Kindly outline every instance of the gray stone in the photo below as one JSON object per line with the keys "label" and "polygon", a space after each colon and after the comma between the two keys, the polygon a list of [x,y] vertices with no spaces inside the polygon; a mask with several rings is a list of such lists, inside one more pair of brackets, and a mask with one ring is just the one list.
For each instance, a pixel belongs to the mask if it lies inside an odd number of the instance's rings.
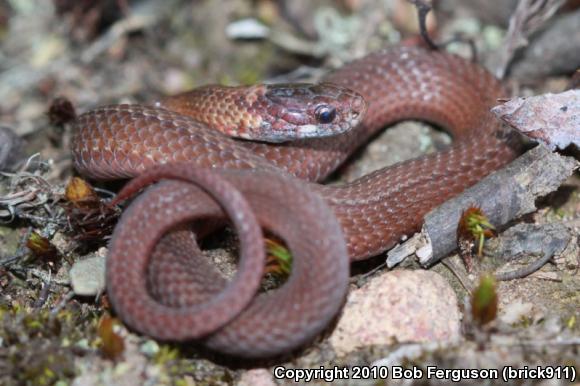
{"label": "gray stone", "polygon": [[101,250],[94,256],[75,262],[69,272],[72,289],[76,295],[83,296],[96,296],[103,292],[105,288],[105,266],[106,258],[104,253]]}

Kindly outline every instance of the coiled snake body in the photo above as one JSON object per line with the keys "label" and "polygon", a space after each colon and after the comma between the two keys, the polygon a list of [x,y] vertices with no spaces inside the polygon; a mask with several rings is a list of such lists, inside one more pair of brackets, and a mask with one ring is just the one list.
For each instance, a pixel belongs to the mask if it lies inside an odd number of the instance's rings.
{"label": "coiled snake body", "polygon": [[[178,109],[182,102],[170,99],[156,107],[125,105],[104,107],[79,116],[73,146],[75,165],[82,174],[101,179],[141,176],[131,181],[118,196],[124,199],[152,181],[170,178],[146,190],[127,208],[115,230],[107,264],[107,289],[114,308],[128,325],[155,338],[170,340],[194,339],[217,351],[244,357],[263,357],[281,354],[301,346],[319,334],[340,309],[347,290],[349,261],[364,259],[389,249],[404,236],[419,230],[424,214],[513,159],[520,152],[516,143],[488,111],[500,97],[506,96],[501,84],[484,69],[459,57],[416,47],[399,47],[377,52],[342,67],[326,77],[323,81],[357,91],[366,99],[368,109],[357,129],[335,136],[274,144],[235,140],[218,133],[200,121],[166,109]],[[455,141],[449,149],[383,169],[342,186],[326,186],[313,183],[325,178],[357,148],[385,125],[409,118],[431,121],[452,131]],[[239,270],[231,281],[225,280],[201,253],[195,239],[184,224],[193,219],[223,217],[224,210],[240,235],[240,256]],[[280,236],[290,248],[294,257],[291,276],[281,288],[256,296],[265,263],[260,225]],[[342,118],[355,121],[360,112],[345,118],[350,109],[362,109],[357,93],[336,97]]]}

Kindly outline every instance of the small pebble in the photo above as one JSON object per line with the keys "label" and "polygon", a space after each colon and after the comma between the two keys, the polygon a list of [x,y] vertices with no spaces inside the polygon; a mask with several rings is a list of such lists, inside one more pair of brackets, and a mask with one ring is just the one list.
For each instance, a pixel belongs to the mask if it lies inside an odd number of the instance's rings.
{"label": "small pebble", "polygon": [[83,296],[96,296],[103,292],[105,288],[105,265],[106,259],[104,254],[98,253],[98,255],[75,262],[69,272],[72,289],[76,295]]}
{"label": "small pebble", "polygon": [[257,368],[246,371],[242,374],[236,386],[275,386],[276,384],[274,381],[272,374],[268,369],[261,368]]}
{"label": "small pebble", "polygon": [[152,357],[156,355],[159,351],[160,349],[159,345],[156,341],[152,340],[147,340],[147,341],[143,343],[140,347],[140,352],[147,356],[151,358]]}
{"label": "small pebble", "polygon": [[398,270],[386,272],[372,279],[362,287],[350,292],[344,310],[343,314],[329,340],[338,355],[342,355],[364,347],[391,344],[395,342],[435,342],[454,341],[460,338],[460,314],[455,293],[445,279],[435,272],[416,270]]}

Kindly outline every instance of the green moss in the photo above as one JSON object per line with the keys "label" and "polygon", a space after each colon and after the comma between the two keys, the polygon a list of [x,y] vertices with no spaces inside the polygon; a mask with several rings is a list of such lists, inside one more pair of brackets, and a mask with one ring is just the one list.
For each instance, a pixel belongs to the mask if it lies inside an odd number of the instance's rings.
{"label": "green moss", "polygon": [[[223,367],[204,359],[185,358],[180,356],[167,361],[163,365],[167,375],[174,381],[174,385],[188,385],[192,378],[196,385],[228,385],[233,383],[235,373],[231,370]],[[174,348],[167,351],[167,353],[175,353],[176,349]]]}
{"label": "green moss", "polygon": [[17,301],[11,305],[0,307],[0,339],[2,346],[0,357],[0,367],[6,366],[6,371],[0,371],[0,385],[37,385],[41,386],[60,385],[67,385],[76,374],[75,362],[75,348],[71,344],[82,340],[87,334],[87,326],[91,324],[87,315],[81,312],[74,313],[66,309],[54,314],[47,310],[36,310],[21,306]]}
{"label": "green moss", "polygon": [[158,365],[165,365],[178,359],[180,354],[178,348],[168,345],[161,345],[159,350],[153,358],[154,363]]}

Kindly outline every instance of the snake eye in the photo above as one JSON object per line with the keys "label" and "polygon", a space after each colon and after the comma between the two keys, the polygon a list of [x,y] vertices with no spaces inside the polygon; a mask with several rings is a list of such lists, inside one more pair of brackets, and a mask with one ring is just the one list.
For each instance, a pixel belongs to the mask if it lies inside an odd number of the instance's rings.
{"label": "snake eye", "polygon": [[319,123],[326,124],[330,123],[335,119],[336,115],[336,109],[333,107],[326,105],[321,105],[316,108],[315,113],[316,118]]}

